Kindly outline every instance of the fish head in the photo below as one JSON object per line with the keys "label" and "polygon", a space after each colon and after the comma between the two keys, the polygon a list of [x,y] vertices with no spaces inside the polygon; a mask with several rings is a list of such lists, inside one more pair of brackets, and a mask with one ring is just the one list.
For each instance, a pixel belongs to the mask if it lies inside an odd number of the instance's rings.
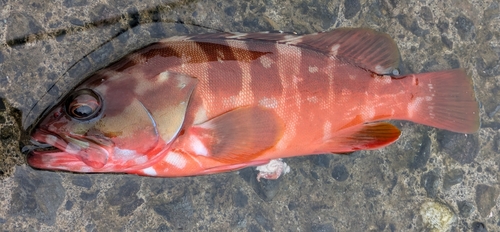
{"label": "fish head", "polygon": [[139,77],[130,73],[108,72],[104,75],[100,73],[90,78],[80,85],[46,114],[31,134],[31,139],[38,148],[31,151],[28,157],[28,163],[35,168],[54,170],[62,170],[76,172],[130,172],[147,166],[156,161],[164,152],[178,134],[182,126],[188,101],[196,83],[196,79],[180,74],[164,72],[154,76],[163,75],[162,83],[158,83],[158,78],[151,78]]}

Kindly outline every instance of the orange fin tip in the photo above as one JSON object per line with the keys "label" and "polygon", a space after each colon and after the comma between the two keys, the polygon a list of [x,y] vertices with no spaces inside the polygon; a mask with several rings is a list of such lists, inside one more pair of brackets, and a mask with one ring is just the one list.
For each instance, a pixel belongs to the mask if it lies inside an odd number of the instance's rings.
{"label": "orange fin tip", "polygon": [[401,133],[399,129],[390,123],[384,122],[378,122],[374,123],[369,123],[356,126],[338,132],[336,136],[332,137],[328,143],[320,149],[334,153],[347,153],[359,150],[372,150],[381,148],[389,145],[397,140]]}

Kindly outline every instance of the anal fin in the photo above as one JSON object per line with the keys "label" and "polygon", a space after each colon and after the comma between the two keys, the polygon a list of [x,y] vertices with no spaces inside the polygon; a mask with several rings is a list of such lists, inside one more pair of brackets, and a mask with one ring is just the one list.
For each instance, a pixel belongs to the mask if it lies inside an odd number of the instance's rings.
{"label": "anal fin", "polygon": [[359,150],[372,150],[384,147],[396,141],[399,137],[401,132],[398,128],[391,124],[386,122],[378,122],[374,123],[369,123],[351,127],[342,131],[330,139],[331,140],[319,149],[335,153],[347,153]]}
{"label": "anal fin", "polygon": [[192,127],[188,132],[197,139],[204,145],[208,154],[205,154],[218,161],[226,163],[240,163],[249,162],[254,160],[265,151],[273,147],[279,140],[283,133],[283,123],[273,110],[259,106],[249,106],[240,108],[227,112],[197,126]]}

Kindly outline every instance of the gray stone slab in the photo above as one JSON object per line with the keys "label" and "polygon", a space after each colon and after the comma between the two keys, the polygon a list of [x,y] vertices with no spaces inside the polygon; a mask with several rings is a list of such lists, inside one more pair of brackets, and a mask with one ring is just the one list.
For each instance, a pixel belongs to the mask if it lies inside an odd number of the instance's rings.
{"label": "gray stone slab", "polygon": [[[66,0],[61,2],[0,0],[0,98],[4,99],[0,112],[0,230],[9,231],[298,231],[433,231],[438,229],[456,231],[498,231],[500,221],[498,196],[500,167],[500,8],[497,0],[391,1],[298,0],[242,1],[203,0],[113,1]],[[307,33],[333,29],[337,27],[367,27],[388,33],[399,46],[403,63],[403,72],[421,72],[463,67],[473,79],[481,108],[482,128],[474,135],[456,134],[406,122],[396,122],[403,134],[395,144],[380,150],[357,152],[350,155],[334,155],[286,159],[293,171],[277,180],[258,183],[251,179],[255,173],[253,169],[207,176],[165,179],[113,174],[80,174],[35,170],[27,166],[20,150],[27,142],[21,131],[21,123],[28,124],[88,75],[130,52],[149,43],[168,36],[215,31],[238,31],[245,32],[273,30]],[[431,219],[440,219],[442,224]]]}

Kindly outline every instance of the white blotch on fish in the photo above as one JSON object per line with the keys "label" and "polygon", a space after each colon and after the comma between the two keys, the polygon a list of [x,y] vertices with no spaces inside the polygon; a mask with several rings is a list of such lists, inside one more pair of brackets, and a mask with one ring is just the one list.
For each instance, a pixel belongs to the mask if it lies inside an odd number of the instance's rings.
{"label": "white blotch on fish", "polygon": [[420,105],[423,100],[423,98],[421,97],[416,97],[413,101],[409,103],[407,109],[408,115],[410,118],[413,117],[414,113],[418,110]]}
{"label": "white blotch on fish", "polygon": [[317,66],[309,66],[309,68],[308,68],[310,73],[315,73],[319,71],[317,70],[319,70]]}
{"label": "white blotch on fish", "polygon": [[192,136],[194,137],[191,137],[191,141],[190,146],[191,144],[191,149],[198,155],[204,156],[208,156],[208,151],[204,144],[196,137]]}
{"label": "white blotch on fish", "polygon": [[362,113],[363,119],[368,121],[374,118],[375,114],[375,110],[373,106],[364,106],[363,109]]}
{"label": "white blotch on fish", "polygon": [[169,80],[170,76],[170,72],[163,72],[159,74],[158,77],[158,82],[161,83],[162,83]]}
{"label": "white blotch on fish", "polygon": [[317,103],[318,102],[318,98],[315,96],[308,96],[307,99],[308,102],[313,103]]}
{"label": "white blotch on fish", "polygon": [[391,77],[387,75],[382,75],[384,76],[376,77],[375,80],[376,82],[386,84],[390,84],[392,81],[392,77]]}
{"label": "white blotch on fish", "polygon": [[340,48],[340,44],[336,44],[332,46],[330,52],[330,53],[332,56],[336,56],[338,53],[338,49]]}
{"label": "white blotch on fish", "polygon": [[140,156],[142,157],[138,157],[134,159],[135,163],[139,165],[142,164],[146,163],[148,160],[149,159],[145,156]]}
{"label": "white blotch on fish", "polygon": [[263,56],[259,58],[260,62],[263,66],[265,68],[270,68],[271,66],[274,62],[272,59],[266,56]]}
{"label": "white blotch on fish", "polygon": [[331,136],[331,131],[332,125],[330,121],[326,121],[324,125],[323,126],[323,142],[326,142],[330,140]]}
{"label": "white blotch on fish", "polygon": [[157,174],[156,170],[154,168],[150,167],[149,167],[147,168],[146,168],[141,171],[145,172],[143,173],[150,176],[156,176]]}
{"label": "white blotch on fish", "polygon": [[115,158],[125,159],[129,159],[133,157],[139,155],[136,152],[136,151],[128,149],[121,149],[117,147],[115,147],[114,150],[114,154]]}
{"label": "white blotch on fish", "polygon": [[186,159],[180,154],[172,151],[170,152],[169,152],[165,158],[165,161],[170,164],[174,166],[179,169],[181,169],[185,167],[187,163]]}
{"label": "white blotch on fish", "polygon": [[259,102],[260,105],[265,107],[267,108],[271,108],[273,109],[278,107],[278,102],[276,98],[269,98],[263,97],[265,98],[262,98]]}

